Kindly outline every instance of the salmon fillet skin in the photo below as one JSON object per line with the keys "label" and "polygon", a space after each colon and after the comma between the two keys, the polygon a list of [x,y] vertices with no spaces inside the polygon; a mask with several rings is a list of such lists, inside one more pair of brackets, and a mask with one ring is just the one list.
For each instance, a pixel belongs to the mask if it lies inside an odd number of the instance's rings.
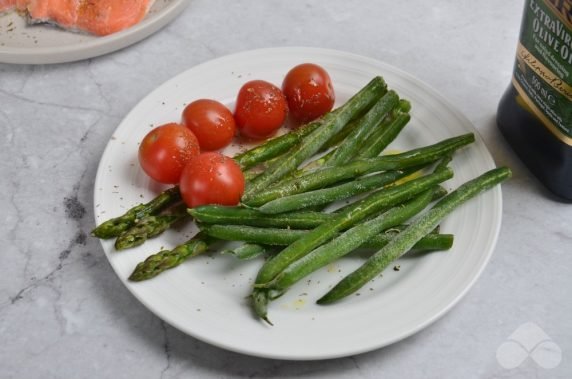
{"label": "salmon fillet skin", "polygon": [[140,22],[147,14],[154,0],[0,0],[0,12],[16,9],[21,13],[27,14],[28,20],[31,24],[42,23],[50,23],[67,30],[81,31],[100,36],[108,35],[128,28]]}

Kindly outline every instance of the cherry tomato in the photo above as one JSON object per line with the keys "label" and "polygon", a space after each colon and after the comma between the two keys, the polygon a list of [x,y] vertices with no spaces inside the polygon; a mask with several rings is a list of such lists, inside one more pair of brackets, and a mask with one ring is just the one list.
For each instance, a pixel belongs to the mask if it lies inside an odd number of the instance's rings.
{"label": "cherry tomato", "polygon": [[315,64],[307,63],[293,67],[287,74],[282,85],[282,89],[287,99],[289,109],[293,118],[297,121],[302,122],[306,122],[314,120],[328,112],[332,109],[335,101],[335,94],[329,74],[321,67]]}
{"label": "cherry tomato", "polygon": [[170,123],[155,128],[148,133],[141,142],[138,155],[140,164],[145,173],[158,182],[170,184],[178,183],[182,170],[189,161],[200,153],[198,141],[191,131],[182,125],[174,123]]}
{"label": "cherry tomato", "polygon": [[235,119],[239,130],[241,134],[247,137],[257,139],[263,139],[273,134],[285,121],[288,111],[286,99],[280,89],[272,84],[261,80],[254,80],[244,84],[238,93],[235,114]]}
{"label": "cherry tomato", "polygon": [[205,99],[201,99],[193,102],[186,106],[183,112],[183,124],[189,128],[196,136],[202,150],[217,150],[228,145],[234,137],[236,128],[233,116],[230,110],[222,104],[214,100]]}
{"label": "cherry tomato", "polygon": [[199,155],[191,160],[185,167],[182,173],[180,183],[180,190],[183,200],[188,207],[195,207],[200,205],[209,204],[227,205],[229,206],[238,204],[245,188],[245,182],[243,174],[239,166],[233,159],[216,152],[207,152]]}

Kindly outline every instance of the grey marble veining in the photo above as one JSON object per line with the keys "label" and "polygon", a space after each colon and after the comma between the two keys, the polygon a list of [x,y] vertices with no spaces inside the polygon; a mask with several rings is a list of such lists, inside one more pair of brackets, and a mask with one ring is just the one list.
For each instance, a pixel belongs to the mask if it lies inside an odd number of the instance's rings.
{"label": "grey marble veining", "polygon": [[[21,66],[0,64],[0,240],[2,244],[0,274],[0,378],[227,378],[240,377],[393,378],[572,378],[572,258],[571,207],[554,201],[513,155],[496,128],[494,120],[497,103],[510,79],[522,8],[521,1],[340,1],[251,1],[192,0],[188,9],[174,22],[150,38],[121,51],[83,62],[45,66]],[[154,316],[125,289],[109,265],[98,242],[87,235],[94,225],[92,194],[96,170],[104,148],[119,122],[143,96],[171,77],[192,66],[229,53],[263,47],[312,46],[339,49],[373,57],[399,67],[433,86],[463,112],[480,131],[498,164],[512,166],[515,177],[503,187],[504,201],[503,227],[494,256],[476,285],[453,310],[433,325],[403,341],[380,350],[348,358],[313,362],[288,362],[249,357],[216,348],[181,333]],[[562,360],[556,368],[546,369],[529,359],[517,368],[505,370],[496,359],[497,348],[524,323],[536,323],[562,350]]]}

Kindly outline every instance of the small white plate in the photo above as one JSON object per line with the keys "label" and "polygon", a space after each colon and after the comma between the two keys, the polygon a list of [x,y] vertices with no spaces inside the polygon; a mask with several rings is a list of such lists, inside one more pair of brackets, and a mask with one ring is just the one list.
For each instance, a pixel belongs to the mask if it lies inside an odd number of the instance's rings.
{"label": "small white plate", "polygon": [[138,24],[123,31],[106,36],[99,37],[81,33],[76,33],[45,25],[28,25],[23,17],[14,12],[0,14],[0,63],[29,64],[44,64],[70,62],[100,56],[123,48],[139,41],[154,33],[178,16],[188,4],[190,0],[156,0],[145,19]]}
{"label": "small white plate", "polygon": [[[177,231],[171,230],[131,251],[115,252],[112,241],[103,241],[102,245],[112,266],[127,288],[152,312],[181,331],[219,347],[256,356],[303,360],[334,358],[365,352],[396,342],[431,324],[458,302],[478,278],[492,254],[500,228],[502,209],[501,190],[497,187],[462,206],[442,222],[442,232],[455,234],[454,247],[449,251],[399,259],[400,271],[389,269],[355,296],[332,306],[318,306],[314,302],[334,284],[360,264],[360,257],[348,257],[311,275],[269,306],[269,316],[276,326],[269,326],[253,317],[247,298],[261,260],[243,262],[215,253],[197,257],[149,281],[132,284],[127,279],[137,263],[163,248],[171,248],[192,236],[197,229],[191,224]],[[337,97],[337,105],[342,104],[376,75],[382,75],[390,87],[412,102],[412,120],[390,148],[402,150],[430,144],[449,137],[476,131],[469,121],[440,95],[423,83],[400,70],[376,60],[343,52],[311,48],[276,48],[251,51],[224,57],[196,66],[165,83],[140,102],[117,128],[102,157],[95,184],[95,212],[98,224],[123,212],[137,203],[150,200],[163,188],[146,177],[137,164],[138,143],[153,126],[179,120],[185,104],[199,98],[215,98],[232,108],[239,87],[250,79],[263,79],[279,85],[289,68],[303,62],[312,62],[322,65],[331,74]],[[475,143],[457,153],[452,163],[456,176],[444,185],[451,189],[494,167],[494,162],[478,134]],[[227,152],[231,154],[239,147],[231,146]]]}

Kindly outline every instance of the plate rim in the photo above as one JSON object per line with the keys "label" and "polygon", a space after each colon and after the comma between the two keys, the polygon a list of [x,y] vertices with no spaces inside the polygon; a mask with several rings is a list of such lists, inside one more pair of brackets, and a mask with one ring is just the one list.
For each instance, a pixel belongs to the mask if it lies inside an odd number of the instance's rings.
{"label": "plate rim", "polygon": [[173,0],[159,12],[131,27],[119,32],[97,38],[87,42],[67,45],[59,47],[25,47],[19,48],[0,46],[0,63],[13,64],[48,64],[67,63],[101,56],[122,49],[145,39],[167,25],[178,16],[190,4],[190,0]]}
{"label": "plate rim", "polygon": [[[494,199],[499,206],[492,211],[496,224],[493,237],[489,240],[490,247],[480,266],[471,281],[465,284],[464,288],[445,306],[431,317],[411,328],[406,332],[375,346],[366,346],[348,351],[325,355],[317,353],[313,355],[302,355],[265,353],[256,349],[236,347],[201,334],[190,331],[180,326],[161,310],[156,309],[133,289],[127,279],[122,277],[108,256],[103,240],[100,241],[109,263],[117,276],[132,295],[157,317],[183,333],[213,346],[237,353],[257,357],[290,361],[306,361],[335,359],[364,353],[376,350],[395,343],[415,334],[429,326],[441,318],[462,300],[478,280],[491,259],[498,241],[502,224],[503,199],[500,185],[488,191],[494,194]],[[495,161],[480,132],[464,114],[438,91],[425,82],[400,68],[374,58],[350,52],[334,49],[299,46],[262,48],[243,51],[222,56],[197,64],[183,71],[159,85],[139,100],[120,122],[112,134],[127,120],[131,117],[141,103],[146,101],[164,88],[169,86],[190,71],[202,68],[207,65],[254,54],[278,52],[324,54],[334,54],[339,57],[357,59],[392,71],[424,88],[443,104],[457,117],[470,126],[476,138],[483,146],[488,163],[496,167]],[[97,214],[98,194],[97,187],[100,177],[105,171],[100,159],[94,185],[94,218]],[[110,138],[103,152],[101,158],[105,156],[112,147],[112,142]]]}

